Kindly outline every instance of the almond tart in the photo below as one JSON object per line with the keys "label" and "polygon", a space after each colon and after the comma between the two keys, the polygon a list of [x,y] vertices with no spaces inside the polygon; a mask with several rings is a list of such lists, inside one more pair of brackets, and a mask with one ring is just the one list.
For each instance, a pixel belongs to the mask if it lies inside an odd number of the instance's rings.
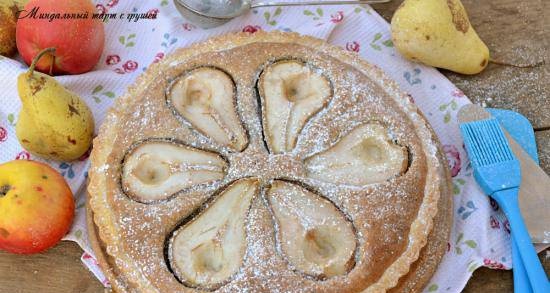
{"label": "almond tart", "polygon": [[178,50],[147,70],[109,112],[94,143],[89,174],[90,237],[99,261],[116,292],[417,292],[422,290],[433,274],[446,248],[451,222],[450,177],[435,134],[409,98],[376,67],[362,60],[356,55],[317,39],[284,32],[225,35]]}

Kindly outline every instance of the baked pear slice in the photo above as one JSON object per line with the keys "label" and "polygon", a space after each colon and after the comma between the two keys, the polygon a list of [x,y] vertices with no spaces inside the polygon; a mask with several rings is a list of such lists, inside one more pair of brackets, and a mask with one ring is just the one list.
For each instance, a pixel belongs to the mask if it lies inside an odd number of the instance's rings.
{"label": "baked pear slice", "polygon": [[225,283],[238,272],[243,263],[247,245],[246,236],[246,221],[252,200],[259,190],[259,183],[257,179],[250,178],[236,181],[224,190],[210,206],[195,218],[175,231],[169,241],[168,249],[170,265],[179,280],[189,286],[212,290],[217,288]]}
{"label": "baked pear slice", "polygon": [[259,79],[258,88],[262,104],[263,125],[266,142],[271,153],[280,153],[292,151],[296,144],[298,136],[309,119],[327,105],[332,96],[331,84],[327,78],[301,62],[290,60],[285,60],[269,65],[262,73]]}
{"label": "baked pear slice", "polygon": [[308,275],[321,279],[325,279],[334,276],[347,274],[355,264],[356,235],[353,225],[339,209],[330,201],[298,185],[285,181],[275,180],[266,194],[276,223],[277,231],[277,242],[282,253],[293,268]]}
{"label": "baked pear slice", "polygon": [[172,105],[176,112],[193,126],[196,130],[212,139],[219,144],[226,146],[236,151],[241,151],[248,145],[248,138],[245,130],[237,113],[235,96],[236,92],[234,82],[228,74],[218,69],[210,67],[200,67],[189,72],[173,82],[167,94],[167,101]]}
{"label": "baked pear slice", "polygon": [[408,164],[408,153],[406,147],[401,146],[393,142],[388,134],[388,130],[379,123],[366,123],[355,128],[332,147],[305,160],[305,164],[308,177],[335,184],[341,184],[357,186],[362,186],[374,183],[383,182],[406,171]]}
{"label": "baked pear slice", "polygon": [[124,191],[129,197],[139,202],[148,203],[159,201],[169,198],[176,193],[191,186],[223,179],[227,168],[227,163],[223,158],[216,154],[168,141],[149,140],[141,143],[132,149],[126,156],[123,163],[121,183]]}

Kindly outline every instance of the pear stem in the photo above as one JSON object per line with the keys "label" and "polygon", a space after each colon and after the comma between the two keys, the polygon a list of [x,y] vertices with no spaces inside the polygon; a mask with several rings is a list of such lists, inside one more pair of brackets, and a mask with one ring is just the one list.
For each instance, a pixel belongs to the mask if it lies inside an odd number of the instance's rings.
{"label": "pear stem", "polygon": [[505,66],[509,66],[519,68],[535,68],[544,64],[545,62],[544,60],[531,64],[515,64],[504,61],[492,59],[489,59],[489,63],[490,62],[494,64]]}
{"label": "pear stem", "polygon": [[[35,69],[37,63],[41,58],[44,55],[49,53],[53,55],[54,54],[56,49],[53,47],[49,47],[51,48],[47,48],[38,53],[34,58],[29,68],[28,74],[30,75],[28,76],[32,75]],[[50,73],[52,72],[53,64],[52,62],[50,69]],[[55,54],[54,57],[55,59]]]}

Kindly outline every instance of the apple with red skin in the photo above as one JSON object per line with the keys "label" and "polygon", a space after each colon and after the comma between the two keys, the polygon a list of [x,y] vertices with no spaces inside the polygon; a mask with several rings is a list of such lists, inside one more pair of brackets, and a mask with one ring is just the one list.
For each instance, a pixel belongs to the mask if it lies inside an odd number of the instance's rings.
{"label": "apple with red skin", "polygon": [[[30,65],[34,57],[43,49],[53,47],[55,48],[55,56],[49,55],[42,58],[36,66],[36,70],[46,73],[50,73],[50,67],[53,74],[80,74],[91,70],[98,62],[103,50],[105,34],[102,21],[98,19],[92,19],[92,15],[97,12],[94,6],[90,0],[73,0],[69,1],[47,0],[30,0],[25,6],[17,22],[16,33],[17,48],[26,63]],[[40,19],[40,13],[60,13],[62,18],[65,13],[74,14],[83,14],[88,12],[88,17],[83,19]],[[35,18],[31,17],[32,8],[38,8]]]}
{"label": "apple with red skin", "polygon": [[57,244],[70,229],[74,216],[75,205],[71,190],[62,176],[56,170],[45,164],[34,161],[20,160],[15,160],[0,165],[0,249],[13,253],[22,254],[29,254],[41,252]]}

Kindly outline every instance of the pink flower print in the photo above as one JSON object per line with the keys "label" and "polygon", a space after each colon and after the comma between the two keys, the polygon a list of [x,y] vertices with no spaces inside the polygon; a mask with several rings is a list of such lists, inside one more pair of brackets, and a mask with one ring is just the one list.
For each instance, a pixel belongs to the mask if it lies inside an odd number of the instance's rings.
{"label": "pink flower print", "polygon": [[503,223],[504,230],[509,234],[510,234],[511,230],[509,221],[507,220],[506,219]]}
{"label": "pink flower print", "polygon": [[119,1],[120,0],[110,0],[107,4],[108,7],[113,7],[117,5]]}
{"label": "pink flower print", "polygon": [[460,98],[464,97],[464,93],[460,90],[458,89],[454,89],[456,90],[453,90],[451,94],[453,97],[457,97]]}
{"label": "pink flower print", "polygon": [[95,260],[91,255],[86,252],[84,252],[84,254],[82,256],[83,259],[88,259],[93,261]]}
{"label": "pink flower print", "polygon": [[26,151],[22,151],[16,155],[15,159],[18,160],[29,160],[31,157],[30,153]]}
{"label": "pink flower print", "polygon": [[443,149],[446,155],[449,166],[451,170],[451,176],[454,177],[460,172],[461,168],[461,163],[460,154],[457,148],[453,145],[445,145],[444,144]]}
{"label": "pink flower print", "polygon": [[107,10],[105,6],[101,4],[98,4],[97,3],[96,8],[98,12],[98,13],[103,14],[107,13]]}
{"label": "pink flower print", "polygon": [[3,127],[0,126],[0,142],[3,142],[7,140],[8,136],[7,130]]}
{"label": "pink flower print", "polygon": [[156,18],[158,13],[159,13],[159,9],[155,8],[151,9],[147,12],[147,14],[153,16],[151,17]]}
{"label": "pink flower print", "polygon": [[122,66],[125,72],[128,73],[135,71],[138,67],[138,63],[137,62],[132,60],[129,60],[122,65]]}
{"label": "pink flower print", "polygon": [[196,26],[190,23],[184,23],[182,26],[184,30],[189,31],[190,31],[196,28]]}
{"label": "pink flower print", "polygon": [[106,64],[109,65],[115,65],[119,63],[121,59],[118,55],[108,55],[106,59]]}
{"label": "pink flower print", "polygon": [[343,11],[339,11],[336,13],[331,15],[331,22],[336,23],[337,23],[341,22],[344,18],[344,16]]}
{"label": "pink flower print", "polygon": [[257,25],[246,25],[242,30],[242,32],[253,33],[258,32],[256,31],[261,30],[261,27]]}
{"label": "pink flower print", "polygon": [[483,262],[486,267],[493,269],[501,269],[503,270],[507,269],[502,263],[485,258]]}
{"label": "pink flower print", "polygon": [[490,225],[492,229],[500,229],[500,224],[498,220],[493,216],[490,216]]}
{"label": "pink flower print", "polygon": [[346,50],[354,52],[359,52],[360,48],[360,46],[358,42],[354,41],[350,42],[349,41],[346,45]]}
{"label": "pink flower print", "polygon": [[164,58],[165,54],[162,52],[160,52],[156,54],[154,59],[153,63],[157,63]]}

